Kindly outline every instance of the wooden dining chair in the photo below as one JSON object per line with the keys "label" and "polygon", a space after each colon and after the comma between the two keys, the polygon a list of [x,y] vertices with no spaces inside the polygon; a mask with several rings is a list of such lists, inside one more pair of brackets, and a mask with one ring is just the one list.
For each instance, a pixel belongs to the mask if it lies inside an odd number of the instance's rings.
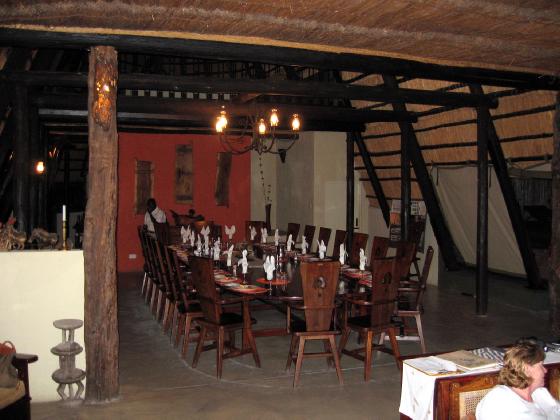
{"label": "wooden dining chair", "polygon": [[[257,321],[251,320],[250,324],[244,317],[248,316],[248,310],[243,306],[244,298],[222,299],[216,288],[213,270],[213,261],[208,258],[192,256],[190,260],[193,285],[197,291],[203,317],[194,320],[201,328],[195,354],[192,363],[192,368],[196,367],[202,351],[216,348],[217,368],[217,379],[221,378],[224,359],[252,353],[256,366],[260,368],[260,361],[255,342],[250,325]],[[235,347],[235,334],[236,330],[242,330],[249,347],[240,349]],[[234,312],[224,312],[223,305],[242,304],[242,315]],[[204,342],[209,340],[215,341],[213,345],[204,347]],[[228,336],[228,342],[224,341],[226,332]],[[224,353],[225,346],[229,349],[228,353]],[[245,328],[246,323],[250,326]]]}
{"label": "wooden dining chair", "polygon": [[[411,279],[410,270],[412,266],[416,259],[417,244],[412,241],[399,241],[396,245],[396,256],[401,259],[401,263],[403,267],[401,282],[414,281],[418,283],[419,279],[415,280]],[[407,266],[406,270],[403,266]]]}
{"label": "wooden dining chair", "polygon": [[313,244],[314,234],[315,236],[316,227],[313,225],[305,225],[304,229],[303,234],[306,238],[306,242],[310,244],[310,245]]}
{"label": "wooden dining chair", "polygon": [[340,245],[344,243],[346,239],[346,234],[347,234],[345,230],[339,230],[337,229],[335,233],[333,252],[333,256],[332,254],[333,259],[339,259],[339,255]]}
{"label": "wooden dining chair", "polygon": [[146,235],[148,247],[152,261],[154,270],[153,285],[149,303],[152,314],[159,322],[159,315],[161,311],[161,306],[164,301],[165,287],[162,271],[157,249],[157,240],[153,234]]}
{"label": "wooden dining chair", "polygon": [[315,252],[318,253],[318,245],[322,240],[327,248],[328,248],[330,238],[331,234],[331,230],[330,228],[320,227],[317,241],[319,242],[315,242]]}
{"label": "wooden dining chair", "polygon": [[[326,261],[322,262],[302,262],[300,268],[303,293],[303,306],[293,305],[294,309],[303,310],[306,321],[293,320],[290,328],[292,335],[286,370],[291,367],[292,361],[296,364],[293,386],[297,386],[299,382],[302,364],[305,358],[312,358],[325,357],[329,363],[334,362],[339,382],[342,386],[343,381],[335,339],[335,335],[340,333],[333,328],[333,312],[335,308],[335,298],[339,277],[340,265],[339,261]],[[307,340],[319,340],[324,343],[325,351],[320,353],[305,353],[305,344]]]}
{"label": "wooden dining chair", "polygon": [[190,342],[198,340],[198,336],[192,336],[191,333],[196,330],[194,327],[193,320],[202,318],[203,314],[199,303],[195,298],[195,294],[189,289],[189,285],[186,277],[186,273],[176,253],[169,246],[167,249],[167,256],[170,262],[170,266],[172,267],[173,279],[178,296],[176,302],[176,318],[174,346],[178,346],[183,336],[183,343],[181,353],[181,358],[186,359],[188,348]]}
{"label": "wooden dining chair", "polygon": [[147,245],[145,235],[146,231],[142,225],[138,225],[137,229],[143,257],[144,261],[143,267],[144,273],[143,279],[141,287],[141,296],[145,299],[149,289],[151,291],[151,285],[153,274],[151,264],[151,260],[148,255]]}
{"label": "wooden dining chair", "polygon": [[[380,351],[392,354],[399,368],[401,367],[399,359],[400,355],[398,344],[396,337],[398,326],[393,322],[392,318],[395,312],[399,282],[398,279],[400,275],[398,268],[397,258],[387,259],[377,265],[377,269],[373,274],[370,300],[366,300],[362,294],[344,297],[343,330],[339,346],[341,355],[345,354],[360,360],[364,361],[364,380],[369,381],[371,374],[371,367],[374,351]],[[365,342],[365,347],[350,350],[346,349],[347,341],[352,330],[358,332]],[[368,306],[369,314],[347,317],[349,305]],[[374,344],[374,335],[389,333],[391,349],[386,348],[383,344]]]}
{"label": "wooden dining chair", "polygon": [[170,274],[170,269],[166,257],[166,247],[168,246],[155,238],[154,243],[156,259],[156,269],[159,274],[161,290],[161,293],[156,312],[156,320],[161,322],[165,334],[170,330],[170,317],[172,316],[176,295],[173,291]]}
{"label": "wooden dining chair", "polygon": [[212,232],[213,221],[204,220],[200,220],[191,223],[191,228],[197,235],[201,233],[202,229],[208,226],[210,228],[210,232]]}
{"label": "wooden dining chair", "polygon": [[348,264],[352,266],[358,266],[359,264],[360,249],[364,249],[364,253],[366,251],[369,234],[363,233],[355,232],[352,237],[352,241],[351,248],[348,253],[349,255]]}
{"label": "wooden dining chair", "polygon": [[286,236],[286,241],[290,234],[292,237],[293,241],[297,242],[300,228],[300,224],[296,223],[290,223],[292,222],[288,223],[288,224]]}
{"label": "wooden dining chair", "polygon": [[[245,224],[245,241],[248,243],[252,242],[255,243],[260,243],[261,241],[261,228],[265,226],[265,222],[263,221],[246,221]],[[251,241],[250,229],[252,225],[256,230],[256,235],[253,241]]]}
{"label": "wooden dining chair", "polygon": [[[410,284],[405,287],[399,287],[398,292],[398,304],[397,317],[402,320],[404,329],[404,335],[411,333],[417,336],[420,342],[422,352],[426,354],[426,348],[421,319],[423,297],[426,291],[427,278],[428,278],[433,257],[434,251],[433,247],[429,246],[427,250],[424,264],[420,278],[419,284],[415,285]],[[411,326],[410,322],[413,318],[416,324]]]}

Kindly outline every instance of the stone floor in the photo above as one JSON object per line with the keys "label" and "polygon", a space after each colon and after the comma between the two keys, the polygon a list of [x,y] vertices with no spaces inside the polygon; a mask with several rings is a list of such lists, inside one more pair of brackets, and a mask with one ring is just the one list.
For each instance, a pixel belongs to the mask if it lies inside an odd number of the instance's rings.
{"label": "stone floor", "polygon": [[[197,369],[189,367],[195,344],[190,345],[187,362],[183,361],[141,300],[139,293],[140,275],[122,275],[119,280],[120,376],[121,392],[119,400],[109,404],[70,406],[59,403],[32,404],[33,419],[179,419],[184,418],[207,419],[330,419],[341,418],[364,419],[397,419],[400,393],[400,375],[392,358],[383,354],[374,359],[371,381],[363,382],[363,364],[344,356],[341,360],[345,385],[339,387],[334,369],[328,369],[323,360],[304,362],[300,388],[292,389],[293,370],[288,373],[284,371],[289,342],[289,337],[257,338],[257,344],[262,364],[262,369],[255,368],[251,355],[225,361],[222,381],[215,380],[215,351],[203,353]],[[423,319],[429,351],[440,351],[513,342],[517,337],[533,335],[542,338],[549,338],[546,302],[546,292],[526,289],[522,280],[497,276],[491,277],[489,315],[484,317],[475,316],[475,302],[472,296],[474,272],[444,273],[440,288],[428,288]],[[284,319],[279,312],[268,310],[254,313],[259,326],[283,325]],[[401,352],[405,354],[419,353],[418,342],[401,341]]]}

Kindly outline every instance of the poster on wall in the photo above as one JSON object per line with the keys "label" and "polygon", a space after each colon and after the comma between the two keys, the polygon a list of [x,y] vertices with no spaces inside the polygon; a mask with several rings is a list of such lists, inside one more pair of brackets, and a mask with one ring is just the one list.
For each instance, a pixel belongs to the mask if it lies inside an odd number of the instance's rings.
{"label": "poster on wall", "polygon": [[192,145],[177,145],[176,148],[175,177],[175,202],[179,204],[185,204],[192,203],[193,197],[193,170]]}
{"label": "poster on wall", "polygon": [[217,169],[215,191],[215,200],[217,206],[229,206],[229,183],[231,168],[232,157],[231,153],[227,152],[219,152],[217,155]]}

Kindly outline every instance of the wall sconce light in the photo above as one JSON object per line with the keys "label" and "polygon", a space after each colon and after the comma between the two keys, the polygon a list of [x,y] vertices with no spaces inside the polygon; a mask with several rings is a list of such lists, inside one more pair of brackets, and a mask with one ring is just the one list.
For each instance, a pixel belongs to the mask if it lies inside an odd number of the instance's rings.
{"label": "wall sconce light", "polygon": [[34,168],[36,174],[40,175],[44,174],[46,168],[44,163],[42,160],[38,160],[40,161],[37,161]]}

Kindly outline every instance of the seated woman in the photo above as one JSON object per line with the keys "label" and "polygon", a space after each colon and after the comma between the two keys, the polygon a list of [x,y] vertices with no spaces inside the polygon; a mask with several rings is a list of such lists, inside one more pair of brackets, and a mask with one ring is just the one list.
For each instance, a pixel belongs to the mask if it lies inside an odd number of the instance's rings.
{"label": "seated woman", "polygon": [[497,420],[501,419],[516,420],[560,419],[560,403],[555,400],[544,386],[544,378],[547,370],[543,365],[545,355],[543,349],[538,345],[529,341],[524,341],[507,350],[505,355],[503,367],[499,374],[499,385],[493,388],[479,403],[476,410],[476,420]]}

